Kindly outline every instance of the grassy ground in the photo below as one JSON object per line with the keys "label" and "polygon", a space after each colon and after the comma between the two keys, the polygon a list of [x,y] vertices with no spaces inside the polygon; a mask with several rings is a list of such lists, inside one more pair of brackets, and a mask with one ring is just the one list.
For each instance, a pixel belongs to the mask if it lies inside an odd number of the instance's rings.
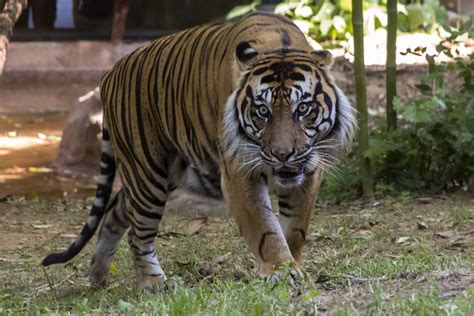
{"label": "grassy ground", "polygon": [[474,196],[460,193],[454,195],[437,197],[385,199],[370,206],[353,203],[334,206],[319,205],[310,230],[305,251],[305,264],[309,277],[294,287],[287,282],[271,285],[255,277],[252,258],[231,220],[223,218],[182,218],[171,215],[165,218],[157,242],[163,268],[178,285],[174,292],[155,295],[142,295],[135,287],[130,255],[126,243],[122,243],[111,269],[111,285],[106,289],[95,289],[87,282],[87,271],[93,244],[67,265],[42,268],[37,262],[50,251],[64,247],[71,241],[85,218],[90,200],[76,200],[67,202],[10,198],[0,201],[0,218],[3,226],[0,241],[0,314],[26,313],[31,314],[101,314],[105,313],[186,315],[190,314],[253,315],[299,314],[361,314],[474,315]]}

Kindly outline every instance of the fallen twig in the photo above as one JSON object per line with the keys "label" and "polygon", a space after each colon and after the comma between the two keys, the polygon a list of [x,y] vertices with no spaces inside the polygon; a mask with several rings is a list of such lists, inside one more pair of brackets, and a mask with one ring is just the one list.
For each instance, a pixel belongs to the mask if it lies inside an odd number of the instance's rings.
{"label": "fallen twig", "polygon": [[323,283],[327,282],[331,280],[342,278],[347,279],[351,281],[356,283],[373,282],[379,282],[388,280],[387,276],[383,276],[375,278],[370,278],[358,277],[353,275],[347,274],[342,273],[334,276],[323,275],[319,275],[317,281],[316,279],[316,283]]}
{"label": "fallen twig", "polygon": [[375,278],[367,278],[359,277],[348,274],[341,274],[337,275],[333,278],[343,278],[348,279],[354,282],[361,282],[359,283],[366,282],[374,282],[386,281],[388,278],[385,276],[383,276]]}

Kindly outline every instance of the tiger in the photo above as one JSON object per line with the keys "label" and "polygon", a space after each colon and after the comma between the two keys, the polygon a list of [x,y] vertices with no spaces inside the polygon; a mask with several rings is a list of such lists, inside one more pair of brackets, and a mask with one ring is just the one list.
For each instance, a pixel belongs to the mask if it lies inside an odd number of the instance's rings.
{"label": "tiger", "polygon": [[[128,242],[133,258],[137,284],[144,291],[155,291],[167,285],[167,278],[159,262],[155,246],[155,240],[168,196],[177,188],[184,188],[214,199],[224,199],[240,233],[255,258],[256,274],[265,278],[278,278],[284,265],[297,275],[304,275],[302,252],[323,174],[336,164],[336,157],[350,144],[357,127],[355,110],[329,74],[333,59],[329,51],[312,49],[304,35],[290,19],[270,13],[254,12],[239,20],[202,25],[157,39],[122,58],[101,79],[100,90],[104,113],[99,177],[95,198],[86,223],[76,240],[63,252],[50,254],[41,262],[44,266],[67,262],[80,252],[100,226],[95,251],[91,261],[89,277],[92,284],[107,285],[111,262],[123,235],[128,229]],[[123,186],[116,194],[112,194],[113,182],[117,173]],[[278,198],[278,215],[272,206],[271,194]]]}

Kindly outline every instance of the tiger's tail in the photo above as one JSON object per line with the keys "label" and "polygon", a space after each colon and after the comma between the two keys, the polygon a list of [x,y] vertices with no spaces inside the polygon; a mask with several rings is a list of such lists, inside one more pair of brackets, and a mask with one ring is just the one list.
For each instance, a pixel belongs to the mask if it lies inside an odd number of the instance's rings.
{"label": "tiger's tail", "polygon": [[113,152],[109,132],[104,121],[102,136],[100,170],[100,174],[95,196],[95,200],[88,217],[87,221],[82,230],[79,236],[69,247],[66,251],[59,253],[53,253],[44,258],[42,262],[43,267],[53,264],[63,263],[67,262],[76,256],[83,248],[93,236],[103,217],[106,212],[107,205],[111,196],[116,170],[116,164]]}

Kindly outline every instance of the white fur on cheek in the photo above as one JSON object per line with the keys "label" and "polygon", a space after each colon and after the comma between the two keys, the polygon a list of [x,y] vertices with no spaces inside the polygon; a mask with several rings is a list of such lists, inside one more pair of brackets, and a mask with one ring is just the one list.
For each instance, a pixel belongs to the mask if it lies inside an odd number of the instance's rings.
{"label": "white fur on cheek", "polygon": [[235,103],[237,97],[238,89],[229,96],[225,106],[223,128],[223,137],[222,141],[224,149],[224,157],[226,160],[229,159],[235,155],[239,148],[241,140],[241,138],[238,134],[239,122],[235,120],[236,116],[236,112]]}
{"label": "white fur on cheek", "polygon": [[335,87],[338,98],[338,102],[336,110],[339,121],[339,129],[337,132],[337,141],[343,148],[347,149],[350,145],[355,133],[357,126],[356,110],[351,106],[350,102],[346,96],[342,92],[338,87]]}

